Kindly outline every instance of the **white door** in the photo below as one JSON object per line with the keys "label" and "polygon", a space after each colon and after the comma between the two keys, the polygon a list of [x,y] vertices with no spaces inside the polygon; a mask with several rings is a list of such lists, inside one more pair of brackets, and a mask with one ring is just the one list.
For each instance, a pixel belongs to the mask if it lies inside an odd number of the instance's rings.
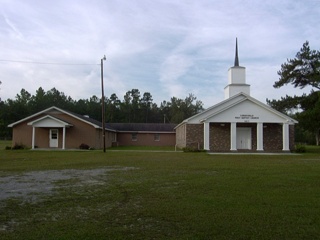
{"label": "white door", "polygon": [[237,149],[251,149],[251,128],[237,128]]}
{"label": "white door", "polygon": [[58,146],[58,129],[50,129],[49,138],[49,147],[52,148],[57,148]]}

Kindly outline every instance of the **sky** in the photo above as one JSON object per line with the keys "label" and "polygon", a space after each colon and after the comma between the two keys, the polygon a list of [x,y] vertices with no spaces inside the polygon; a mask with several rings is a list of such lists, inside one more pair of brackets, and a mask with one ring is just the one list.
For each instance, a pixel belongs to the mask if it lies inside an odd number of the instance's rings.
{"label": "sky", "polygon": [[105,54],[107,59],[103,63],[104,92],[107,98],[115,93],[121,101],[127,91],[137,88],[142,96],[146,91],[152,94],[153,102],[159,105],[163,101],[169,101],[173,97],[185,99],[191,92],[206,108],[224,100],[224,88],[228,82],[228,70],[234,63],[236,38],[238,38],[239,61],[241,66],[246,67],[246,82],[251,85],[251,96],[265,103],[267,99],[279,99],[286,95],[299,95],[310,92],[310,89],[296,89],[289,85],[275,90],[272,85],[280,78],[277,73],[288,58],[293,58],[305,42],[309,41],[311,49],[320,50],[320,0],[270,0],[266,1],[246,0],[110,0],[42,0],[0,0],[0,89],[1,100],[12,99],[23,89],[34,95],[40,86],[46,91],[54,88],[76,100],[88,99],[94,95],[101,97],[101,60]]}

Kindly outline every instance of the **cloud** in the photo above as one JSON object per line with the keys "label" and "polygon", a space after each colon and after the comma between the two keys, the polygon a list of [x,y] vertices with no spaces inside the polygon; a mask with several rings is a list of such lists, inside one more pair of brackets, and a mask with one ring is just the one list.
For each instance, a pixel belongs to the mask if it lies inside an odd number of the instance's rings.
{"label": "cloud", "polygon": [[[233,65],[234,56],[235,38],[238,36],[240,64],[247,68],[247,82],[251,85],[252,95],[263,101],[267,98],[279,98],[286,93],[286,87],[282,89],[273,89],[272,85],[278,79],[277,72],[286,59],[294,57],[305,41],[309,39],[312,49],[320,49],[320,33],[317,28],[320,11],[320,1],[280,1],[272,0],[263,2],[250,0],[214,1],[207,0],[195,1],[140,0],[134,1],[119,0],[67,1],[41,1],[31,0],[25,1],[11,0],[2,2],[0,24],[1,60],[14,60],[63,63],[88,63],[97,65],[44,65],[17,63],[0,61],[0,78],[2,82],[0,93],[2,99],[13,98],[23,88],[32,93],[41,86],[46,90],[55,87],[73,98],[89,98],[93,95],[100,96],[100,60],[105,53],[107,59],[104,63],[105,96],[115,93],[121,100],[126,91],[136,88],[142,92],[150,92],[158,105],[163,100],[169,100],[173,96],[184,98],[191,92],[208,107],[224,99],[223,89],[227,83],[227,69]],[[292,92],[301,90],[288,88]]]}
{"label": "cloud", "polygon": [[23,38],[23,34],[19,31],[15,25],[15,24],[12,23],[9,19],[4,16],[4,19],[7,24],[11,29],[10,34],[11,35],[19,39],[22,39]]}

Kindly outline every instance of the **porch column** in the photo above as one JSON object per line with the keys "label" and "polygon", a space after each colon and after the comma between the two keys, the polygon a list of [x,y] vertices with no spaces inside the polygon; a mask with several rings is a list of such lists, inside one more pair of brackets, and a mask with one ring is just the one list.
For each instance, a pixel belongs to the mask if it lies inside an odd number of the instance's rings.
{"label": "porch column", "polygon": [[281,150],[285,151],[289,151],[290,150],[289,147],[289,124],[287,123],[283,123],[283,128],[282,132],[283,136],[283,149]]}
{"label": "porch column", "polygon": [[263,123],[257,123],[257,151],[264,151],[263,146]]}
{"label": "porch column", "polygon": [[65,149],[65,138],[66,132],[66,128],[64,125],[63,130],[63,134],[62,145],[62,149]]}
{"label": "porch column", "polygon": [[35,128],[33,125],[32,132],[32,149],[36,148],[35,147]]}
{"label": "porch column", "polygon": [[230,142],[231,144],[230,149],[231,151],[235,151],[237,150],[236,141],[237,138],[236,133],[236,122],[232,122],[230,126]]}
{"label": "porch column", "polygon": [[210,133],[209,129],[210,123],[208,122],[204,122],[204,150],[210,150],[209,142],[210,140],[209,141],[210,137]]}

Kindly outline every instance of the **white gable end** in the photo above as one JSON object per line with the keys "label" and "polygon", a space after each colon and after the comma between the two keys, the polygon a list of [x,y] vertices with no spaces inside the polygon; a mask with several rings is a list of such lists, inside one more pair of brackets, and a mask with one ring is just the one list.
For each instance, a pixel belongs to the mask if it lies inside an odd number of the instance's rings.
{"label": "white gable end", "polygon": [[259,123],[257,122],[272,123],[283,123],[288,122],[289,119],[272,111],[263,107],[247,99],[237,104],[231,106],[222,111],[212,115],[205,119],[203,119],[207,122],[252,122]]}
{"label": "white gable end", "polygon": [[220,112],[227,108],[229,106],[237,103],[245,99],[245,96],[243,95],[240,95],[233,97],[223,101],[218,104],[215,105],[198,114],[193,116],[186,120],[185,121],[189,123],[200,123],[200,122],[218,112]]}
{"label": "white gable end", "polygon": [[257,122],[274,123],[296,123],[298,122],[289,117],[275,110],[253,98],[243,93],[240,93],[218,104],[213,106],[198,114],[184,121],[191,124],[195,124],[203,122],[252,122],[259,123]]}
{"label": "white gable end", "polygon": [[71,125],[63,121],[50,116],[47,116],[43,117],[34,121],[28,123],[28,125],[32,125],[34,127],[62,127],[71,126]]}

